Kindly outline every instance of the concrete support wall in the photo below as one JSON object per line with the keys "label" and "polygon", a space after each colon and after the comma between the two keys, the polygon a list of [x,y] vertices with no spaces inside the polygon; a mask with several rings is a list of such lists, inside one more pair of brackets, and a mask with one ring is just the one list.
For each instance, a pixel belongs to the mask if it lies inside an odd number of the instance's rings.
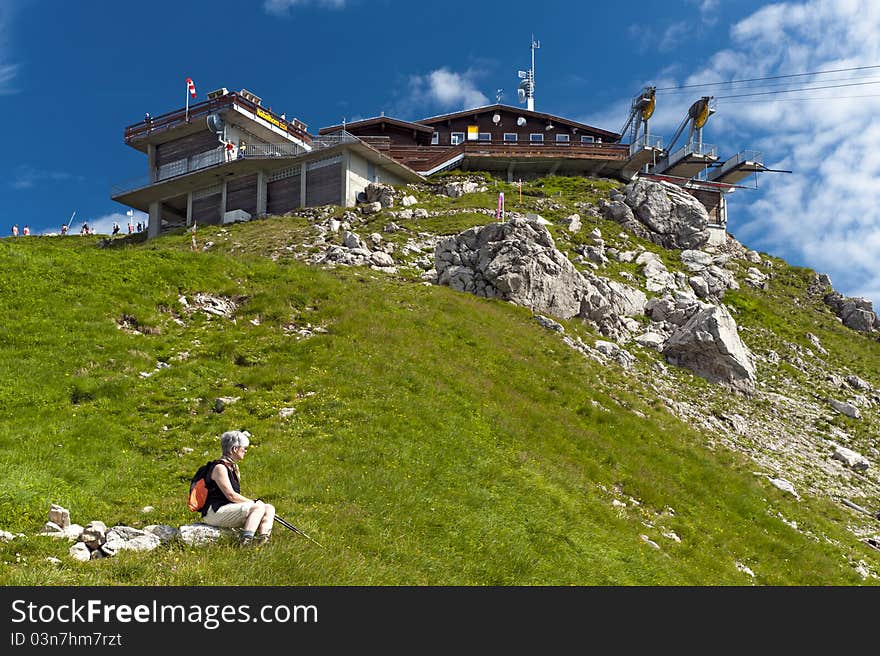
{"label": "concrete support wall", "polygon": [[352,163],[355,158],[349,150],[346,150],[343,155],[342,162],[342,168],[340,196],[340,204],[343,206],[355,205],[353,201],[349,201],[349,197],[351,188],[350,180],[351,176],[347,173],[351,170]]}
{"label": "concrete support wall", "polygon": [[192,192],[187,192],[186,223],[188,229],[192,224],[193,202],[193,196]]}
{"label": "concrete support wall", "polygon": [[300,207],[302,208],[306,207],[306,195],[307,165],[306,163],[302,163],[301,165],[300,186]]}
{"label": "concrete support wall", "polygon": [[150,203],[149,206],[149,216],[147,230],[147,237],[151,239],[159,236],[161,227],[161,202],[157,200]]}
{"label": "concrete support wall", "polygon": [[347,180],[346,194],[343,198],[343,204],[346,206],[355,206],[357,195],[364,190],[370,182],[368,175],[368,164],[367,160],[354,153],[349,153],[349,158],[346,172],[343,177]]}
{"label": "concrete support wall", "polygon": [[148,156],[149,178],[150,183],[155,183],[157,180],[158,174],[156,152],[156,145],[151,143],[152,144],[148,144]]}
{"label": "concrete support wall", "polygon": [[[370,177],[370,169],[373,168],[366,159],[353,152],[347,151],[348,159],[344,160],[346,185],[345,194],[342,201],[345,206],[355,206],[357,195],[365,189],[372,181]],[[376,182],[394,185],[403,185],[405,181],[381,166],[374,166]]]}
{"label": "concrete support wall", "polygon": [[260,217],[266,215],[267,211],[267,175],[263,172],[258,172],[257,177],[257,191],[256,216]]}

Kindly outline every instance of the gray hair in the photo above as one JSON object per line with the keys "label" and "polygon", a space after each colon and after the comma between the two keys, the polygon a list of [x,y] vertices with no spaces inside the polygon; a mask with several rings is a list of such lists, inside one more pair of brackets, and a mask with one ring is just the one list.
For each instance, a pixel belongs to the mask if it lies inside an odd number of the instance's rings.
{"label": "gray hair", "polygon": [[235,448],[242,446],[248,447],[249,443],[249,437],[250,433],[247,431],[231,430],[223,433],[221,437],[221,446],[223,454],[226,455],[230,453]]}

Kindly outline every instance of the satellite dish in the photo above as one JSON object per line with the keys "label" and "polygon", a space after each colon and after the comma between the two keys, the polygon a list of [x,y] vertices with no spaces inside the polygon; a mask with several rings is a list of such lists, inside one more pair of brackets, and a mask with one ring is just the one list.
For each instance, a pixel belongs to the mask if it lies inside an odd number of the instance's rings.
{"label": "satellite dish", "polygon": [[526,123],[526,119],[523,117],[519,117],[517,120],[517,125],[520,126],[524,126]]}
{"label": "satellite dish", "polygon": [[214,113],[207,116],[207,124],[209,128],[214,132],[218,134],[222,134],[225,126],[225,123],[222,117],[218,114]]}
{"label": "satellite dish", "polygon": [[497,113],[495,113],[492,118],[493,123],[497,124],[500,123],[501,119],[501,116]]}
{"label": "satellite dish", "polygon": [[526,94],[524,89],[520,87],[520,88],[517,89],[517,94],[519,103],[522,103],[526,101]]}

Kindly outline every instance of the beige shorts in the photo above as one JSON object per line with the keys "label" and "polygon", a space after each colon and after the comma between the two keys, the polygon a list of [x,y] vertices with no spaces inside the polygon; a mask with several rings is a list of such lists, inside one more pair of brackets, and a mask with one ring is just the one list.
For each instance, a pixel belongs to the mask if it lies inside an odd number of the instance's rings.
{"label": "beige shorts", "polygon": [[235,528],[244,526],[246,521],[247,516],[253,506],[253,502],[249,501],[247,502],[225,504],[216,510],[209,508],[203,520],[204,523],[218,527]]}

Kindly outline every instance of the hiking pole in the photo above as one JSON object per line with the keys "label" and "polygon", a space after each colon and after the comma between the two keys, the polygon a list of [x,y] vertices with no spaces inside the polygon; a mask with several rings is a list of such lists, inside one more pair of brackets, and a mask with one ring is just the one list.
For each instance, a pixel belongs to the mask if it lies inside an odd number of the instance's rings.
{"label": "hiking pole", "polygon": [[302,531],[293,525],[277,515],[275,515],[274,519],[283,526],[298,534],[299,534],[323,548],[323,545],[322,545]]}

